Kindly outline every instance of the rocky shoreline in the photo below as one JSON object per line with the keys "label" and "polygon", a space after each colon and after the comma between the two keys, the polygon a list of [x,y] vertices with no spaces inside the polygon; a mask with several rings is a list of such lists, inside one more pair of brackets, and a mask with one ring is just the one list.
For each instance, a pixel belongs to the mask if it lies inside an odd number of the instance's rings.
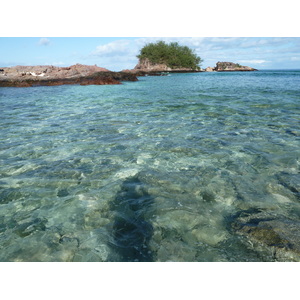
{"label": "rocky shoreline", "polygon": [[8,68],[0,68],[0,87],[21,87],[44,86],[53,86],[69,84],[88,85],[96,85],[119,84],[123,81],[138,81],[137,76],[134,74],[122,72],[113,72],[97,66],[90,66],[78,64],[68,67],[40,66],[19,66]]}
{"label": "rocky shoreline", "polygon": [[96,85],[119,84],[123,81],[137,81],[139,76],[159,76],[171,73],[182,73],[205,72],[222,72],[245,71],[258,71],[255,69],[247,66],[243,66],[230,62],[218,62],[214,68],[209,67],[205,69],[198,69],[180,68],[172,69],[164,64],[153,64],[147,60],[143,60],[138,63],[134,69],[127,69],[120,72],[113,72],[104,68],[99,67],[95,65],[91,66],[79,64],[73,65],[69,67],[41,66],[20,66],[0,68],[0,87],[21,87],[44,86],[53,86],[69,84],[86,85]]}

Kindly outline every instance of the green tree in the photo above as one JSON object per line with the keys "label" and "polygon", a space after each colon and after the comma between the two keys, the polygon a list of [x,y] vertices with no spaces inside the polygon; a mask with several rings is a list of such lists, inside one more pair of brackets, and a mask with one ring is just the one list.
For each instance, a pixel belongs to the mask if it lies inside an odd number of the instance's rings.
{"label": "green tree", "polygon": [[177,42],[173,42],[168,44],[163,41],[159,41],[155,43],[149,43],[144,46],[140,51],[139,55],[136,56],[141,60],[147,58],[151,63],[156,64],[160,64],[164,63],[169,67],[173,69],[180,68],[189,68],[195,70],[199,69],[201,64],[203,60],[198,56],[197,56],[193,50],[186,46],[180,46]]}

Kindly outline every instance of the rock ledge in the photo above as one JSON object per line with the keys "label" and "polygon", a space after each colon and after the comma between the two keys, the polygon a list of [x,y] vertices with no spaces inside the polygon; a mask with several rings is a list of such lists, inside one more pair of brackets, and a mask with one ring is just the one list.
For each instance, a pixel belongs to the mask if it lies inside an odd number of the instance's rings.
{"label": "rock ledge", "polygon": [[69,67],[41,66],[19,66],[8,68],[0,68],[0,87],[19,87],[42,86],[48,86],[69,84],[92,85],[115,84],[119,84],[123,81],[136,81],[138,80],[135,74],[120,72],[113,72],[101,67],[77,64]]}

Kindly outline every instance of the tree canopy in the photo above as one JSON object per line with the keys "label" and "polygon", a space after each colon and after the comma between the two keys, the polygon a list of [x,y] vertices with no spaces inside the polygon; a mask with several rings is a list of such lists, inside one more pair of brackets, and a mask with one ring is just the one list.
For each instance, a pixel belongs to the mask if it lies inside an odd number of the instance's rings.
{"label": "tree canopy", "polygon": [[194,50],[193,50],[186,46],[180,46],[177,42],[173,42],[168,44],[163,41],[158,41],[160,42],[146,44],[140,51],[140,54],[136,56],[140,59],[149,59],[150,62],[154,64],[160,64],[164,63],[169,67],[173,69],[180,68],[190,68],[194,70],[199,69],[201,64],[203,60],[195,54]]}

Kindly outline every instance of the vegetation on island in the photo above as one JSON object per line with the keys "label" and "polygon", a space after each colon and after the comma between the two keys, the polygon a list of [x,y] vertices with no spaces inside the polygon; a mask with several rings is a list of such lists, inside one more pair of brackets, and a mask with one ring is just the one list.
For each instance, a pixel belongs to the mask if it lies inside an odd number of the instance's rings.
{"label": "vegetation on island", "polygon": [[193,50],[186,46],[180,46],[177,42],[173,42],[168,44],[163,41],[158,41],[160,42],[146,44],[140,51],[140,54],[136,56],[141,60],[147,59],[153,64],[165,64],[172,69],[183,68],[188,68],[194,70],[200,69],[200,65],[203,61],[200,57],[195,54],[194,50]]}
{"label": "vegetation on island", "polygon": [[225,70],[229,68],[229,69],[238,68],[243,68],[243,66],[237,63],[227,62],[218,62],[217,64],[217,68],[220,70]]}

